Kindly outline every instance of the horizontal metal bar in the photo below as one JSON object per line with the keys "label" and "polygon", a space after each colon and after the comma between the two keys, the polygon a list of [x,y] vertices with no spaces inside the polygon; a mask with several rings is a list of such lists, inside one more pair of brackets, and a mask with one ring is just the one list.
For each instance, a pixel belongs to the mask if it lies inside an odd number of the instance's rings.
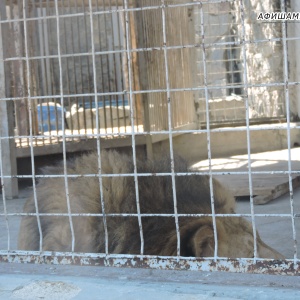
{"label": "horizontal metal bar", "polygon": [[[252,41],[253,40],[246,40],[242,42],[227,42],[205,43],[189,44],[183,45],[163,46],[159,46],[143,48],[130,49],[129,51],[125,50],[115,50],[99,51],[95,51],[95,55],[121,54],[129,52],[132,53],[144,52],[157,51],[164,51],[164,49],[169,50],[177,50],[203,47],[206,49],[213,48],[219,46],[235,46],[233,45],[239,46],[243,43],[244,44],[255,44],[269,42],[278,42],[282,40],[281,38],[271,38],[269,39],[264,39]],[[58,55],[51,54],[53,55],[32,56],[27,58],[22,56],[0,59],[0,61],[8,62],[9,61],[35,60],[39,60],[51,58],[51,59],[58,58]],[[88,52],[80,52],[82,53],[61,54],[60,56],[61,58],[80,57],[92,56],[92,53]],[[291,41],[300,39],[300,37],[291,37],[286,39]],[[236,61],[233,58],[232,61]],[[229,59],[225,61],[230,61]]]}
{"label": "horizontal metal bar", "polygon": [[[155,93],[178,92],[186,92],[203,91],[206,87],[210,90],[226,89],[235,88],[248,88],[267,87],[290,86],[299,85],[300,82],[276,82],[272,83],[250,84],[227,85],[223,86],[213,86],[215,85],[205,87],[203,86],[199,87],[187,88],[178,88],[160,89],[144,90],[132,91],[132,94],[136,95],[140,94]],[[36,100],[49,99],[68,98],[73,97],[75,98],[87,96],[87,97],[102,96],[111,96],[122,95],[126,96],[129,91],[123,91],[121,92],[113,92],[99,93],[73,94],[53,95],[45,96],[39,95],[41,96],[21,97],[12,97],[0,98],[0,101],[24,100],[24,99],[31,100],[38,99]],[[171,100],[172,102],[172,97]]]}
{"label": "horizontal metal bar", "polygon": [[[136,7],[130,7],[126,8],[124,7],[115,9],[103,10],[95,12],[92,12],[92,15],[102,15],[115,13],[134,12],[150,10],[158,10],[163,8],[164,7],[171,8],[188,7],[200,5],[204,4],[204,5],[209,3],[206,1],[197,1],[193,2],[177,4],[159,5],[154,6]],[[21,22],[28,21],[33,21],[43,19],[56,19],[56,15],[55,15],[50,16],[36,17],[24,18],[4,20],[0,20],[0,24],[5,23]],[[85,16],[89,16],[91,13],[87,8],[85,12],[80,13],[66,14],[59,14],[59,18],[81,17]],[[233,2],[235,0],[209,0],[210,4],[227,3]]]}
{"label": "horizontal metal bar", "polygon": [[[100,137],[123,136],[131,136],[132,134],[140,136],[145,136],[149,134],[154,135],[168,135],[170,131],[166,130],[159,131],[153,131],[133,132],[135,133],[130,132],[118,133],[119,132],[109,133],[79,133],[65,134],[64,136],[67,138],[95,138]],[[2,136],[1,135],[0,140],[11,139],[26,139],[30,137],[34,139],[38,139],[45,138],[43,139],[57,138],[62,137],[62,134],[56,133],[52,133],[49,135],[42,135],[44,134],[30,136],[26,135]],[[249,127],[250,131],[277,130],[286,130],[288,125],[280,123],[282,124],[266,125],[267,124],[261,125],[254,125]],[[217,133],[226,132],[236,132],[240,131],[242,132],[248,129],[244,126],[239,126],[237,127],[223,127],[211,129],[209,131]],[[195,133],[207,133],[208,131],[207,129],[196,129],[192,130],[186,129],[179,130],[176,129],[172,130],[172,134]],[[300,129],[300,124],[296,123],[291,123],[289,127],[291,129]]]}
{"label": "horizontal metal bar", "polygon": [[254,259],[243,258],[235,259],[214,257],[210,258],[174,257],[167,257],[142,255],[135,255],[91,254],[48,252],[39,252],[33,251],[29,252],[19,251],[0,251],[0,262],[21,263],[50,264],[78,265],[85,266],[102,266],[119,267],[142,268],[158,269],[177,270],[206,271],[219,271],[243,273],[265,274],[288,275],[300,275],[300,260],[269,260],[256,258]]}
{"label": "horizontal metal bar", "polygon": [[[59,216],[70,217],[68,216],[77,217],[104,217],[102,216],[109,217],[139,217],[137,216],[146,217],[174,217],[176,214],[163,214],[165,213],[157,214],[148,214],[142,213],[138,214],[132,213],[104,213],[106,214],[98,213],[42,213],[37,213],[0,213],[0,216],[9,216],[7,217],[14,216]],[[237,214],[208,214],[210,213],[204,214],[183,214],[177,213],[176,215],[179,217],[210,217],[214,216],[219,217],[250,217],[253,215],[247,213]],[[295,215],[287,214],[255,214],[255,217],[280,217],[289,218],[294,217],[299,218],[300,214],[293,214]]]}
{"label": "horizontal metal bar", "polygon": [[[50,7],[54,7],[55,5],[55,0],[29,0],[27,4],[28,7],[32,8],[32,7],[37,8],[44,7],[42,8]],[[69,0],[66,6],[66,2],[62,1],[58,1],[57,4],[58,7],[68,7],[78,6],[77,0]],[[18,0],[6,0],[6,4],[9,5],[14,4],[18,4]],[[108,5],[112,5],[112,4],[111,0],[102,0],[100,4]],[[123,0],[114,0],[114,3],[118,5],[123,5]],[[89,1],[87,0],[82,0],[81,3],[88,6]],[[92,0],[92,4],[94,5],[98,4],[98,0]],[[129,1],[132,2],[132,0]]]}
{"label": "horizontal metal bar", "polygon": [[[126,173],[122,174],[67,174],[63,175],[59,174],[39,175],[13,175],[11,176],[3,175],[3,178],[37,178],[35,179],[42,178],[88,178],[109,177],[107,178],[114,177],[134,177],[135,173]],[[222,175],[247,175],[250,173],[246,171],[215,171],[211,170],[212,171],[196,171],[181,173],[183,172],[176,172],[172,173],[168,172],[162,173],[136,173],[138,177],[142,177],[165,176],[172,176],[173,174],[176,176],[187,176],[200,175],[198,176],[207,175],[219,176]],[[300,171],[292,171],[286,170],[288,171],[251,171],[251,174],[256,175],[290,175],[288,174],[300,175]]]}

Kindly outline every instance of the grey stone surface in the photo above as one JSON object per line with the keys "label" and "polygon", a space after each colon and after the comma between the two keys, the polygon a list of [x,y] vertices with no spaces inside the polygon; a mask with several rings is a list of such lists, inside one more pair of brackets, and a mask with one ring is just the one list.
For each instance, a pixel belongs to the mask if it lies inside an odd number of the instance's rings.
{"label": "grey stone surface", "polygon": [[[1,263],[0,268],[0,299],[144,299],[242,299],[298,299],[300,295],[300,286],[298,278],[285,276],[218,273],[187,271],[152,270],[140,269],[127,269],[96,267],[32,265]],[[46,289],[49,293],[45,294]]]}

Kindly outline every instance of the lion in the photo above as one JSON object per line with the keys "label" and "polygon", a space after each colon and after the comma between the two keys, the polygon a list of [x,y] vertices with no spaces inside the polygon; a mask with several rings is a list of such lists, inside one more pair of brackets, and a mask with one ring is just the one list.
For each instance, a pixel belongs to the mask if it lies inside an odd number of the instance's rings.
{"label": "lion", "polygon": [[[145,255],[172,256],[178,255],[177,244],[177,229],[174,214],[174,198],[172,181],[171,170],[170,158],[164,157],[158,160],[137,160],[137,178],[135,178],[132,157],[112,150],[102,150],[101,155],[101,168],[98,167],[98,157],[96,152],[85,154],[67,162],[67,174],[80,176],[69,176],[67,180],[69,209],[72,214],[81,214],[71,217],[72,227],[70,223],[70,217],[56,215],[60,213],[68,214],[65,179],[61,176],[57,177],[42,178],[36,186],[36,195],[42,238],[42,249],[40,249],[40,235],[36,215],[23,216],[21,223],[18,244],[19,250],[37,250],[67,252],[72,251],[72,228],[74,234],[73,247],[74,252],[97,253],[105,253],[106,248],[104,219],[102,214],[103,205],[108,238],[107,247],[110,254],[141,254],[140,224],[142,228]],[[217,237],[217,257],[242,258],[252,258],[254,254],[254,242],[252,224],[240,216],[233,216],[235,209],[235,201],[228,191],[217,180],[212,179],[215,214],[231,214],[231,216],[217,216],[214,223],[212,218],[210,180],[208,176],[190,174],[186,175],[182,174],[175,175],[173,179],[176,190],[177,214],[191,214],[191,216],[178,216],[178,226],[180,234],[180,256],[191,257],[214,257],[215,237]],[[256,231],[257,249],[257,257],[281,259],[282,255],[264,243]],[[184,173],[189,171],[187,161],[176,156],[174,160],[175,171]],[[48,174],[64,175],[63,163],[59,166],[48,167],[43,171]],[[24,213],[37,213],[33,196],[24,204]],[[136,182],[137,185],[141,224],[138,221]],[[102,182],[100,189],[99,174],[121,174],[113,176],[101,176]],[[201,214],[204,216],[192,216],[192,214]],[[102,206],[100,190],[102,193],[103,204]]]}

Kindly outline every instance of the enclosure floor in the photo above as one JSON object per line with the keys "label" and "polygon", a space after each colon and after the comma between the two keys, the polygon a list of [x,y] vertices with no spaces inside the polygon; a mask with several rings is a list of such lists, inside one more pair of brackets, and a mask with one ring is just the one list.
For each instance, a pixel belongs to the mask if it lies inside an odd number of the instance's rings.
{"label": "enclosure floor", "polygon": [[[260,171],[269,173],[267,174],[252,174],[251,178],[253,190],[254,203],[259,204],[264,204],[277,198],[289,192],[289,178],[288,174],[275,174],[272,172],[281,171],[288,172],[288,150],[280,150],[278,151],[273,151],[251,154],[251,171],[254,172]],[[248,172],[248,155],[238,155],[226,158],[212,159],[212,171],[218,171],[224,173],[225,175],[217,175],[216,178],[231,190],[233,195],[238,199],[245,198],[249,200],[250,196],[249,185],[249,174],[242,174],[226,176],[227,172]],[[293,148],[291,151],[291,171],[300,171],[300,148]],[[208,171],[209,161],[205,160],[193,165],[193,168],[203,171]],[[293,183],[293,187],[295,188],[300,186],[300,175],[296,175],[292,175]]]}

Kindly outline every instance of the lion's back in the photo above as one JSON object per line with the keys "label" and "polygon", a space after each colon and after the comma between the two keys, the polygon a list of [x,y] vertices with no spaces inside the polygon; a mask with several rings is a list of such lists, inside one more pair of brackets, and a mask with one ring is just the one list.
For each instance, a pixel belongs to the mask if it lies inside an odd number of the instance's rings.
{"label": "lion's back", "polygon": [[[120,154],[115,151],[101,151],[101,168],[99,168],[97,152],[83,155],[72,161],[67,161],[67,170],[66,174],[71,176],[64,176],[64,165],[48,168],[44,171],[49,175],[59,175],[60,178],[45,178],[41,180],[36,189],[38,212],[42,214],[66,214],[62,216],[40,216],[41,228],[43,236],[43,250],[71,251],[72,238],[70,221],[72,222],[75,239],[75,251],[90,252],[104,252],[104,230],[102,212],[102,203],[107,214],[137,213],[137,198],[135,180],[138,180],[138,192],[141,214],[174,214],[174,198],[173,187],[176,187],[176,196],[178,212],[182,214],[193,213],[211,213],[211,206],[209,180],[208,176],[192,175],[185,176],[177,175],[172,180],[170,159],[166,156],[159,160],[147,161],[137,160],[137,179],[134,178],[132,158],[128,155]],[[107,217],[107,221],[111,252],[138,252],[140,248],[139,228],[137,217]],[[154,239],[158,240],[164,235],[176,230],[173,218],[153,217],[142,217],[145,240],[145,246],[150,245]],[[19,237],[19,248],[27,250],[38,250],[40,238],[36,216],[25,216],[22,221]],[[226,212],[230,197],[225,193],[218,191],[222,187],[215,181],[214,184],[217,188],[215,201],[218,212]],[[189,172],[186,162],[177,156],[175,162],[175,172]],[[24,208],[25,213],[36,213],[34,197],[30,197]],[[78,214],[99,214],[99,216],[74,216],[70,219],[68,213]],[[143,173],[148,173],[150,176],[138,176]],[[105,174],[100,180],[98,174]],[[164,177],[159,173],[167,173]],[[156,236],[160,232],[161,237]]]}

